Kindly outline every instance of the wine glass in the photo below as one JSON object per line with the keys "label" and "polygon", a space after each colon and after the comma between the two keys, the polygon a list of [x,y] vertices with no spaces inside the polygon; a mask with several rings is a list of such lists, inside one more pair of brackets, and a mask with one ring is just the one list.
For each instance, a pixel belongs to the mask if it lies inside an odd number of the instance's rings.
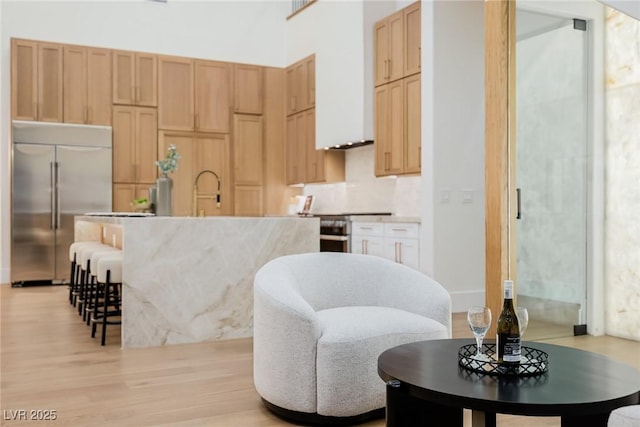
{"label": "wine glass", "polygon": [[469,326],[476,340],[477,351],[474,358],[480,360],[485,360],[489,359],[482,353],[482,342],[491,324],[491,312],[488,307],[478,306],[473,306],[468,309],[467,318]]}
{"label": "wine glass", "polygon": [[519,327],[521,339],[521,342],[525,331],[528,325],[529,318],[527,308],[518,306],[515,310],[519,323]]}

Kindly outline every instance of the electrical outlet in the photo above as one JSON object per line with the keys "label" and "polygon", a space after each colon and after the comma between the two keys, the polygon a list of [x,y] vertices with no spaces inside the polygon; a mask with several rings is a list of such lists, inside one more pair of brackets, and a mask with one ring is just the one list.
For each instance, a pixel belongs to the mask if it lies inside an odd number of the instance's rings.
{"label": "electrical outlet", "polygon": [[462,190],[462,195],[463,203],[472,203],[473,201],[473,190],[469,189],[466,189]]}
{"label": "electrical outlet", "polygon": [[440,195],[440,202],[443,203],[449,203],[450,201],[450,191],[448,190],[441,190]]}

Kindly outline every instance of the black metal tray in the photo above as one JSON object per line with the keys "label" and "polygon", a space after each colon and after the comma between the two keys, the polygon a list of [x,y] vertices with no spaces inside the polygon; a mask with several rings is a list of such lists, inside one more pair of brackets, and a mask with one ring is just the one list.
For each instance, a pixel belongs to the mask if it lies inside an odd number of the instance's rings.
{"label": "black metal tray", "polygon": [[493,375],[530,376],[543,374],[548,371],[549,362],[549,358],[546,352],[533,348],[525,346],[521,346],[521,361],[519,365],[506,365],[498,363],[495,344],[492,343],[482,344],[482,352],[486,359],[476,359],[477,348],[476,344],[471,344],[460,347],[458,354],[459,365],[464,368],[475,372]]}

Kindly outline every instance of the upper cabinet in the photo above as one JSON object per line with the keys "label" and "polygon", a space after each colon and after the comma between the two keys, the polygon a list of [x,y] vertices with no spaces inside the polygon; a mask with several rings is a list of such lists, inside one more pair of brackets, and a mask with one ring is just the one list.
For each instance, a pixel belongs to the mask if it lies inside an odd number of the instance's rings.
{"label": "upper cabinet", "polygon": [[153,54],[125,51],[113,51],[113,93],[112,98],[114,104],[134,105],[155,107],[157,104],[157,87],[158,75],[157,56]]}
{"label": "upper cabinet", "polygon": [[63,50],[61,45],[27,40],[12,39],[11,55],[12,59],[11,69],[12,73],[12,118],[18,120],[33,120],[55,122],[63,122]]}
{"label": "upper cabinet", "polygon": [[160,56],[158,61],[159,71],[159,104],[158,125],[159,129],[168,130],[175,130],[190,131],[194,130],[195,125],[194,96],[194,60],[188,58],[164,56]]}
{"label": "upper cabinet", "polygon": [[374,69],[374,77],[375,85],[385,84],[403,77],[403,54],[404,36],[403,15],[403,11],[399,11],[376,23],[374,29],[375,56]]}
{"label": "upper cabinet", "polygon": [[195,65],[195,130],[203,132],[215,132],[228,133],[230,130],[231,98],[231,67],[229,63],[212,61],[196,60]]}
{"label": "upper cabinet", "polygon": [[122,183],[151,183],[155,181],[157,174],[157,167],[154,162],[158,159],[157,150],[157,112],[155,108],[129,106],[115,106],[113,112],[113,182]]}
{"label": "upper cabinet", "polygon": [[374,78],[375,86],[392,82],[401,78],[420,72],[421,36],[421,7],[419,1],[375,23],[374,31],[375,54],[374,67]]}
{"label": "upper cabinet", "polygon": [[404,43],[405,47],[404,62],[404,76],[409,76],[421,72],[421,3],[417,2],[403,9],[404,31]]}
{"label": "upper cabinet", "polygon": [[230,64],[222,62],[199,60],[177,57],[164,57],[159,58],[159,129],[172,130],[228,133],[230,129],[231,99],[231,69]]}
{"label": "upper cabinet", "polygon": [[65,45],[63,49],[63,67],[64,71],[63,88],[64,109],[63,117],[65,123],[91,124],[98,125],[111,125],[111,51],[107,49],[89,48],[81,46]]}
{"label": "upper cabinet", "polygon": [[258,66],[242,64],[234,64],[234,113],[257,114],[262,114],[263,110],[263,73],[262,67]]}
{"label": "upper cabinet", "polygon": [[286,102],[287,115],[293,114],[315,107],[315,55],[311,55],[293,64],[286,69]]}

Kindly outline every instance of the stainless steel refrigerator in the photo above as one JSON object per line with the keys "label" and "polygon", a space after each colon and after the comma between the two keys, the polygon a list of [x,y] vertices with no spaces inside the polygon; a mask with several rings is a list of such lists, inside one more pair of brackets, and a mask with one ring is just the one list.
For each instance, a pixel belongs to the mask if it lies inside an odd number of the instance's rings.
{"label": "stainless steel refrigerator", "polygon": [[32,122],[13,122],[12,176],[11,271],[12,285],[16,287],[40,284],[68,283],[70,274],[69,246],[74,240],[74,217],[89,212],[111,212],[111,195],[112,156],[110,127],[57,125]]}

